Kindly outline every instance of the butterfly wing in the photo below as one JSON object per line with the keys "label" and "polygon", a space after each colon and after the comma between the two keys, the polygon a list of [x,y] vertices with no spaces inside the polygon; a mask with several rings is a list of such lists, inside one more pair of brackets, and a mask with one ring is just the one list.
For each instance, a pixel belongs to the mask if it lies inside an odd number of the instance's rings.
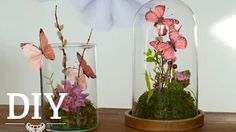
{"label": "butterfly wing", "polygon": [[48,45],[48,40],[45,34],[41,28],[40,30],[39,36],[40,42],[40,48],[42,51],[45,57],[50,60],[54,60],[55,58],[55,54],[51,45],[49,43]]}
{"label": "butterfly wing", "polygon": [[159,18],[163,17],[165,10],[165,6],[163,5],[158,5],[156,6],[155,7],[155,13],[158,18]]}
{"label": "butterfly wing", "polygon": [[174,60],[175,58],[175,52],[173,48],[171,47],[168,48],[162,51],[163,58],[166,60]]}
{"label": "butterfly wing", "polygon": [[79,61],[85,75],[89,78],[90,78],[90,77],[94,79],[95,77],[96,79],[96,76],[92,69],[88,64],[87,66],[87,63],[82,57],[78,51],[77,54],[77,58]]}
{"label": "butterfly wing", "polygon": [[158,42],[156,41],[152,41],[148,43],[154,48],[157,49],[157,46]]}
{"label": "butterfly wing", "polygon": [[156,13],[151,10],[149,10],[145,15],[145,17],[146,21],[151,22],[157,22],[159,19],[157,15],[155,14]]}
{"label": "butterfly wing", "polygon": [[187,47],[187,39],[179,34],[179,33],[174,27],[170,27],[170,30],[169,37],[171,41],[174,45],[175,47],[179,49],[183,49]]}
{"label": "butterfly wing", "polygon": [[162,24],[168,26],[172,26],[176,24],[179,24],[179,20],[176,19],[166,18],[162,20]]}
{"label": "butterfly wing", "polygon": [[187,39],[185,37],[181,36],[177,39],[179,40],[176,40],[175,44],[174,42],[175,47],[179,49],[183,49],[187,47]]}
{"label": "butterfly wing", "polygon": [[171,47],[168,43],[161,42],[155,41],[151,41],[149,44],[158,51],[163,51]]}
{"label": "butterfly wing", "polygon": [[32,68],[36,70],[40,69],[41,65],[42,67],[43,61],[43,56],[42,52],[39,48],[32,44],[26,43],[22,43],[21,46],[22,49],[24,54],[28,60]]}
{"label": "butterfly wing", "polygon": [[149,44],[157,50],[163,53],[162,54],[162,55],[165,60],[173,60],[175,57],[175,52],[173,48],[170,44],[162,42],[159,42],[159,43],[156,41],[151,41]]}
{"label": "butterfly wing", "polygon": [[96,76],[93,71],[91,67],[89,65],[85,65],[87,66],[83,68],[84,74],[89,78],[90,77],[94,79],[95,77],[96,79]]}
{"label": "butterfly wing", "polygon": [[156,48],[158,51],[162,51],[163,52],[168,49],[171,48],[172,48],[170,44],[162,42],[158,43],[160,44],[157,44]]}

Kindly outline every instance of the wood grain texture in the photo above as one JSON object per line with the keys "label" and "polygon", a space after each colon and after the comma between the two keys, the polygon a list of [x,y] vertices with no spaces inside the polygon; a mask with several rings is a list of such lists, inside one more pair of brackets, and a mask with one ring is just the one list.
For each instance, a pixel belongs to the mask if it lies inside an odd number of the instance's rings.
{"label": "wood grain texture", "polygon": [[[92,132],[145,132],[126,127],[124,121],[124,112],[128,110],[125,109],[99,109],[99,118],[100,122],[99,123],[99,127],[94,131]],[[236,113],[217,113],[205,112],[205,123],[203,127],[194,130],[188,131],[184,131],[187,132],[236,132]],[[8,115],[8,106],[0,106],[0,132],[27,132],[27,131],[23,125],[15,126],[10,126],[2,123],[11,122],[5,119]],[[35,120],[32,122],[31,117],[33,112],[33,108],[31,108],[28,117],[24,119],[19,121],[19,120],[13,122],[29,122],[36,123],[40,121],[35,121]],[[22,107],[18,106],[15,111],[22,111]]]}
{"label": "wood grain texture", "polygon": [[126,113],[125,111],[125,122],[127,126],[141,130],[158,131],[158,132],[167,131],[184,131],[198,128],[203,126],[204,122],[204,113],[201,111],[198,112],[200,113],[196,116],[191,118],[179,120],[153,120],[138,118],[134,116],[131,115],[131,111],[127,111]]}

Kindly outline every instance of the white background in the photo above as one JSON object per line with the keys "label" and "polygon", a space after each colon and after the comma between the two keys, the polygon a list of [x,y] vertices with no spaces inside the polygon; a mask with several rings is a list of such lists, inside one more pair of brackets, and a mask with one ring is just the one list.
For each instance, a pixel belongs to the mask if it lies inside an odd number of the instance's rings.
{"label": "white background", "polygon": [[[212,0],[183,0],[195,11],[199,26],[199,108],[208,111],[236,112],[236,76],[236,33],[236,15],[235,0],[220,1]],[[31,92],[39,92],[39,73],[31,70],[18,44],[25,41],[34,42],[38,42],[38,31],[41,26],[49,38],[50,42],[56,42],[57,40],[55,29],[53,25],[54,21],[54,8],[55,2],[40,3],[35,0],[1,0],[0,3],[0,104],[8,104],[8,98],[6,94],[12,92],[17,92],[26,94],[33,103]],[[132,28],[122,29],[114,28],[108,32],[95,32],[91,41],[98,44],[97,50],[98,66],[98,107],[126,108],[130,108],[132,95],[131,81],[132,57],[131,49],[132,39]],[[86,41],[90,29],[89,26],[82,22],[77,11],[73,9],[69,0],[64,0],[59,3],[59,14],[61,22],[65,25],[64,34],[69,41]]]}

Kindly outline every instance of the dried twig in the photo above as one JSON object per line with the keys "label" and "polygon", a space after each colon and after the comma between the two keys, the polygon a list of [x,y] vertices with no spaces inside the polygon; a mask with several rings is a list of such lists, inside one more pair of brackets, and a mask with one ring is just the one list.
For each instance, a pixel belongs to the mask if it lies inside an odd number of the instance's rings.
{"label": "dried twig", "polygon": [[64,77],[66,81],[66,75],[67,61],[67,55],[65,50],[65,46],[67,43],[67,42],[64,38],[62,32],[64,26],[59,24],[57,13],[57,6],[56,4],[55,11],[55,17],[56,21],[55,26],[56,27],[58,31],[57,32],[58,37],[61,42],[62,47],[61,51],[62,49],[63,55],[62,65],[63,67],[65,72],[64,75],[65,73]]}
{"label": "dried twig", "polygon": [[[87,48],[84,48],[82,53],[81,58],[79,61],[80,61],[79,64],[78,78],[81,76],[79,76],[81,68],[81,63],[84,57],[84,56],[86,49]],[[90,41],[93,31],[93,29],[91,29],[88,39],[86,44],[88,45]]]}

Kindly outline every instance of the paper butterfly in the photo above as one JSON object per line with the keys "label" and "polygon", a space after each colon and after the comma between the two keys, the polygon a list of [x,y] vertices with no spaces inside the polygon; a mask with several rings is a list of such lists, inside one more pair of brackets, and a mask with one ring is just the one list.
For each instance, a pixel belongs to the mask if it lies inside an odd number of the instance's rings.
{"label": "paper butterfly", "polygon": [[145,17],[146,21],[151,22],[155,23],[154,24],[157,28],[158,35],[162,36],[166,35],[167,31],[166,26],[171,26],[175,24],[179,24],[179,21],[176,19],[169,18],[165,18],[163,17],[165,10],[165,6],[163,5],[158,5],[154,7],[156,8],[155,9],[154,11],[150,10],[145,14]]}
{"label": "paper butterfly", "polygon": [[172,26],[168,29],[170,30],[169,35],[169,37],[171,41],[165,42],[161,42],[157,40],[158,41],[152,41],[151,40],[150,45],[153,47],[157,50],[161,52],[162,52],[163,58],[166,60],[173,60],[175,59],[175,55],[176,49],[182,49],[186,48],[187,44],[187,41],[185,37],[181,36],[177,30],[173,27]]}
{"label": "paper butterfly", "polygon": [[77,58],[79,61],[83,71],[85,75],[89,78],[90,78],[90,77],[94,79],[95,77],[96,79],[96,76],[92,69],[82,57],[78,51],[77,54]]}
{"label": "paper butterfly", "polygon": [[21,47],[22,49],[24,54],[28,60],[32,68],[36,70],[40,69],[43,64],[43,56],[47,58],[45,59],[54,60],[55,58],[55,54],[50,44],[48,44],[48,40],[42,29],[40,29],[39,38],[40,42],[40,46],[38,47],[33,44],[29,43],[21,43]]}

